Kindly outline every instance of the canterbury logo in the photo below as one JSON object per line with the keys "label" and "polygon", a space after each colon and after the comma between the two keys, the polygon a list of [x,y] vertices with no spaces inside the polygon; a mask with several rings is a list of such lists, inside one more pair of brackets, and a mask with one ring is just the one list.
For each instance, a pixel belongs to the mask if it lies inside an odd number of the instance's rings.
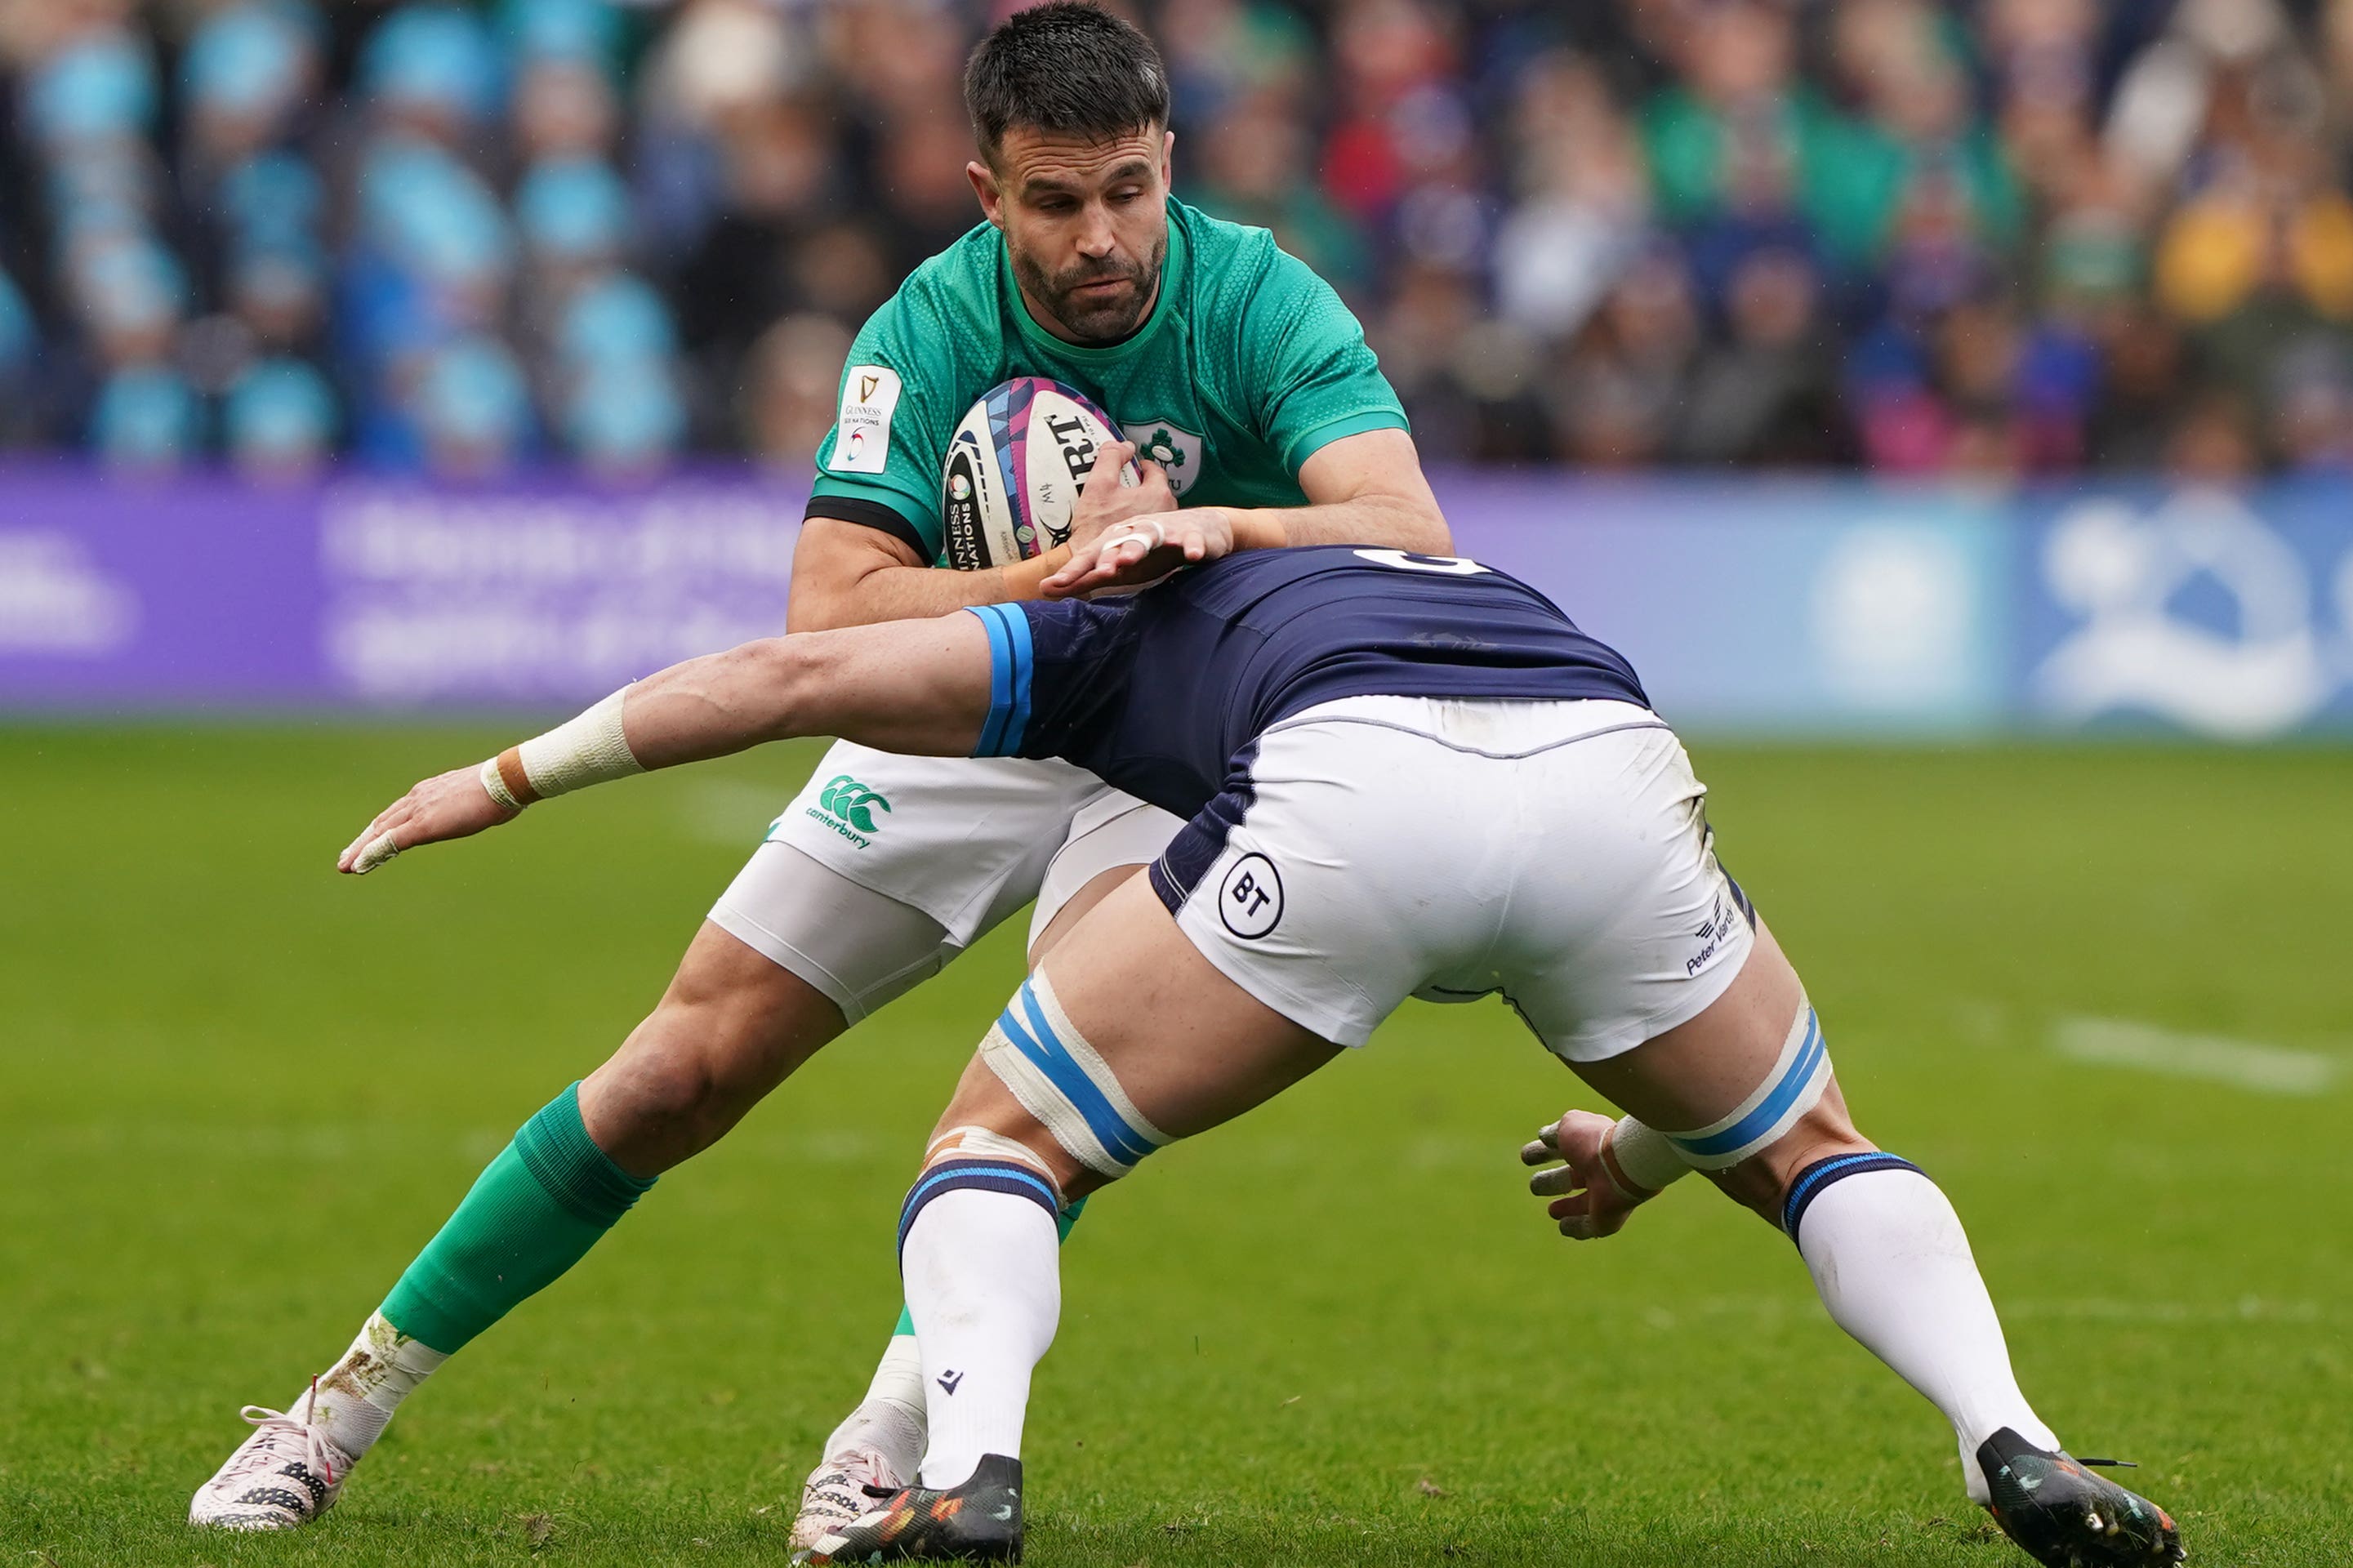
{"label": "canterbury logo", "polygon": [[887,814],[892,809],[885,797],[846,773],[831,779],[821,793],[818,803],[825,808],[870,835],[878,829],[871,811],[878,808]]}

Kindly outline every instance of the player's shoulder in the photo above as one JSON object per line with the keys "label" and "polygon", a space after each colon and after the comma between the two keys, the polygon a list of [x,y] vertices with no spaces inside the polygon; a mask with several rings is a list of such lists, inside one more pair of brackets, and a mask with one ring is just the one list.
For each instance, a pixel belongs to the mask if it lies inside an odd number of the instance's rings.
{"label": "player's shoulder", "polygon": [[1171,223],[1181,226],[1189,255],[1188,260],[1197,298],[1213,306],[1238,309],[1252,303],[1269,285],[1316,277],[1303,263],[1282,249],[1270,229],[1219,218],[1173,198],[1170,202]]}
{"label": "player's shoulder", "polygon": [[1235,265],[1261,268],[1282,253],[1270,229],[1220,218],[1172,196],[1168,202],[1171,222],[1182,228],[1195,263],[1205,278],[1215,278]]}
{"label": "player's shoulder", "polygon": [[1256,365],[1293,342],[1320,342],[1335,329],[1345,335],[1360,331],[1332,287],[1302,260],[1283,250],[1268,229],[1218,218],[1173,202],[1176,220],[1185,223],[1192,280],[1191,331],[1197,342],[1214,351],[1203,363],[1211,367]]}
{"label": "player's shoulder", "polygon": [[887,321],[901,330],[927,335],[940,327],[956,330],[956,341],[968,341],[975,331],[995,331],[998,328],[1000,276],[1003,266],[1003,237],[994,226],[984,221],[916,267],[876,314],[876,322]]}

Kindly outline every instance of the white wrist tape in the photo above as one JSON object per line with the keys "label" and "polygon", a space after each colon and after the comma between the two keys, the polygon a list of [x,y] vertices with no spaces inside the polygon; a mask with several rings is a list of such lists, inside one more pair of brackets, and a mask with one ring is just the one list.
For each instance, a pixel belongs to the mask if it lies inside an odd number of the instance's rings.
{"label": "white wrist tape", "polygon": [[493,801],[506,810],[517,812],[522,810],[527,803],[515,795],[508,786],[501,772],[499,757],[494,756],[482,763],[479,774],[481,784]]}
{"label": "white wrist tape", "polygon": [[1666,1135],[1628,1115],[1616,1123],[1608,1145],[1620,1171],[1632,1183],[1655,1194],[1691,1171]]}
{"label": "white wrist tape", "polygon": [[644,772],[625,741],[622,718],[625,689],[613,693],[572,720],[538,737],[522,743],[518,750],[525,773],[535,792],[543,798]]}
{"label": "white wrist tape", "polygon": [[493,800],[509,810],[520,810],[533,802],[645,771],[627,745],[623,725],[624,689],[612,694],[567,722],[485,762],[480,771],[481,783]]}

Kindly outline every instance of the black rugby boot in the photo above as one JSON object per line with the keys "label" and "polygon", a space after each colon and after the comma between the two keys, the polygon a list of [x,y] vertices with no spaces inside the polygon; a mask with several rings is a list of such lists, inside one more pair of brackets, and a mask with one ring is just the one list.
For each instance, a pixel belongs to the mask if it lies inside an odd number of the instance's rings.
{"label": "black rugby boot", "polygon": [[1023,1543],[1020,1461],[1002,1455],[985,1455],[966,1482],[947,1490],[906,1487],[791,1560],[794,1563],[816,1565],[886,1563],[916,1561],[1020,1562]]}
{"label": "black rugby boot", "polygon": [[2183,1562],[2185,1555],[2175,1522],[2163,1509],[2085,1468],[2122,1463],[2111,1460],[2083,1460],[2034,1447],[2006,1426],[1985,1440],[1976,1455],[1990,1492],[1989,1512],[2013,1542],[2048,1568],[2160,1568]]}

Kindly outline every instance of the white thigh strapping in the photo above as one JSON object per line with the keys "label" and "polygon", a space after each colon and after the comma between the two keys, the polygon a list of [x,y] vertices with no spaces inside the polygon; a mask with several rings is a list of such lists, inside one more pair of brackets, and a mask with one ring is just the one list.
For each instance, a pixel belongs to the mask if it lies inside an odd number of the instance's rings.
{"label": "white thigh strapping", "polygon": [[1046,976],[1039,971],[1027,980],[980,1046],[980,1058],[1023,1106],[1074,1159],[1108,1178],[1116,1179],[1131,1172],[1138,1162],[1171,1141],[1141,1114],[1109,1068],[1062,1010]]}
{"label": "white thigh strapping", "polygon": [[1681,1159],[1697,1170],[1711,1171],[1728,1169],[1781,1139],[1821,1098],[1831,1079],[1831,1067],[1817,1015],[1810,1005],[1804,1005],[1793,1022],[1778,1057],[1761,1082],[1730,1112],[1703,1129],[1664,1134]]}

